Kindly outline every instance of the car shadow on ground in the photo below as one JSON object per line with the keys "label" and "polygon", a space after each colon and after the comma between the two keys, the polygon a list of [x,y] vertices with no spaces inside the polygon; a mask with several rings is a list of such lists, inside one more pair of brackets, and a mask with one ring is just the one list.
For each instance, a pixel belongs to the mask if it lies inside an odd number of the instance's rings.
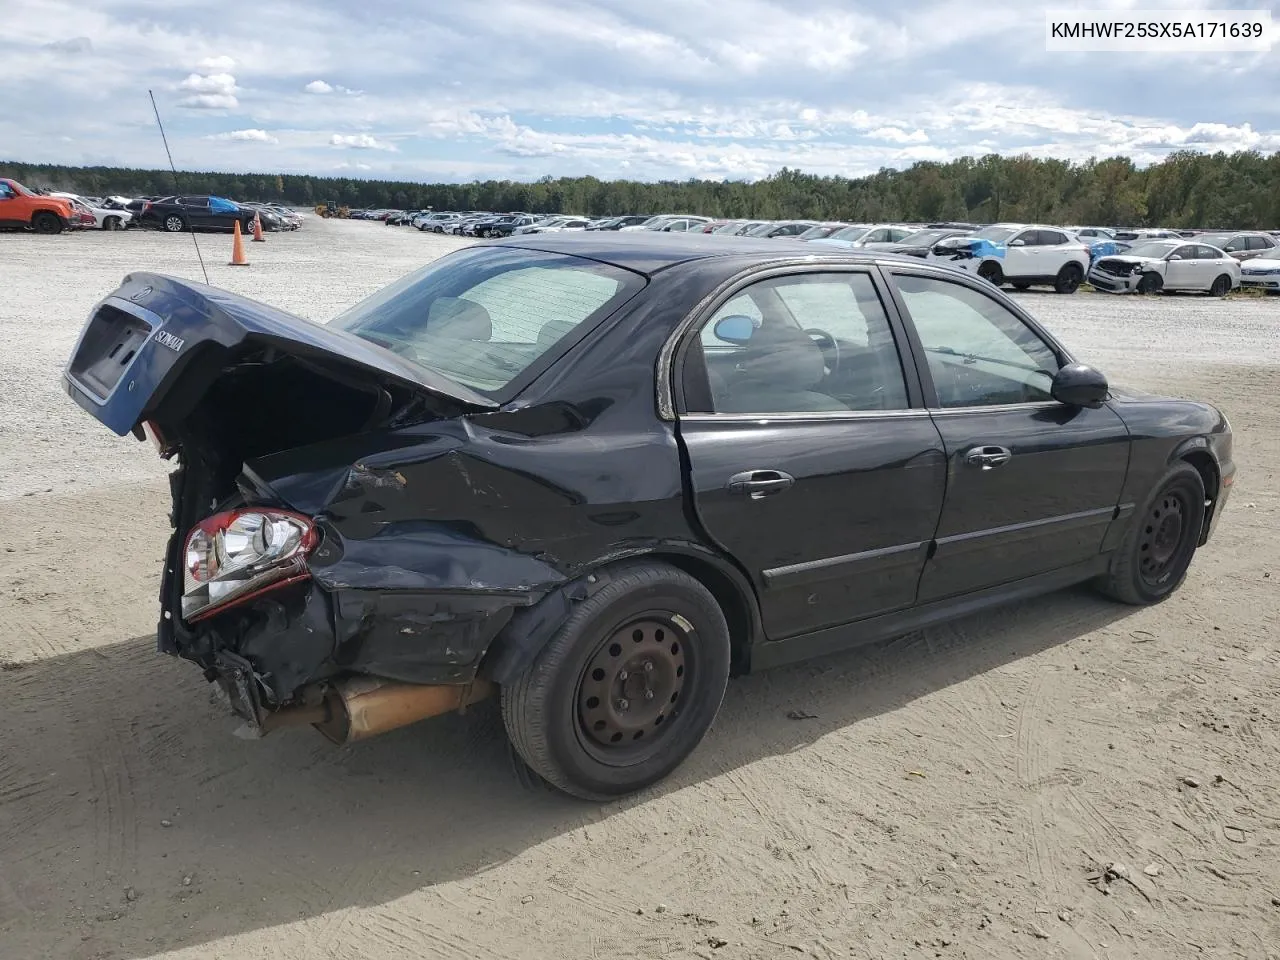
{"label": "car shadow on ground", "polygon": [[846,653],[733,681],[714,731],[672,778],[640,795],[604,807],[572,800],[531,784],[516,774],[494,704],[337,749],[312,731],[285,731],[251,743],[227,735],[233,725],[193,667],[155,653],[153,639],[141,638],[0,673],[0,865],[0,956],[136,958],[284,923],[324,919],[343,908],[382,904],[449,880],[483,891],[485,871],[551,839],[767,757],[800,749],[835,731],[843,731],[956,683],[1077,639],[1132,612],[1081,587]]}

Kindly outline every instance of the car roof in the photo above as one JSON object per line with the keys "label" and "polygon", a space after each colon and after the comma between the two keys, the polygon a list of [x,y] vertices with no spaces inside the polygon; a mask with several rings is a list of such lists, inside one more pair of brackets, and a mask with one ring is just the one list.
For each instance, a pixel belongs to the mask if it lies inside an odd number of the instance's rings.
{"label": "car roof", "polygon": [[678,264],[718,257],[737,257],[745,261],[798,260],[814,259],[867,263],[882,259],[898,259],[917,266],[922,262],[917,258],[898,257],[878,251],[843,251],[836,248],[815,255],[807,244],[798,244],[788,239],[749,238],[699,233],[664,233],[655,231],[634,233],[596,232],[581,234],[533,234],[495,241],[485,245],[513,246],[559,254],[574,255],[610,264],[648,276]]}

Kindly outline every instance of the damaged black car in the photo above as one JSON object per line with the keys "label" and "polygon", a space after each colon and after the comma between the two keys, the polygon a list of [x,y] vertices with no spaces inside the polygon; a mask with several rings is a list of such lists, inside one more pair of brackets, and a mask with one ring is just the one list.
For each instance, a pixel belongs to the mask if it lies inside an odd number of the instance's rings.
{"label": "damaged black car", "polygon": [[64,373],[69,396],[118,434],[148,439],[172,460],[172,528],[160,593],[159,649],[197,663],[253,735],[309,724],[339,743],[369,736],[497,695],[512,744],[534,772],[567,793],[603,800],[643,788],[668,774],[695,748],[715,719],[730,676],[875,641],[998,604],[1087,580],[1127,604],[1154,604],[1174,592],[1219,519],[1235,474],[1229,423],[1212,405],[1133,394],[1109,385],[996,288],[948,267],[871,251],[818,253],[783,242],[698,235],[593,233],[518,237],[456,251],[407,276],[322,326],[209,286],[137,272],[94,308]]}

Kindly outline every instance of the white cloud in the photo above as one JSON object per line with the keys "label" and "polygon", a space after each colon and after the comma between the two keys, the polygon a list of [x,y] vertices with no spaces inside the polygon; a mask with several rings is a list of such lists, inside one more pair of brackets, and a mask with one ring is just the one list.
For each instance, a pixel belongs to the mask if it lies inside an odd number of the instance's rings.
{"label": "white cloud", "polygon": [[179,106],[197,109],[218,109],[233,110],[238,108],[237,86],[235,77],[227,73],[200,74],[191,72],[178,86],[179,90],[187,91],[190,95],[179,101]]}
{"label": "white cloud", "polygon": [[369,164],[356,162],[342,162],[334,165],[333,169],[338,170],[351,170],[368,171],[374,168]]}
{"label": "white cloud", "polygon": [[867,132],[866,137],[900,144],[921,143],[928,143],[929,137],[923,130],[917,129],[909,133],[897,127],[885,126]]}
{"label": "white cloud", "polygon": [[221,110],[234,110],[240,105],[237,98],[233,96],[214,94],[197,94],[178,101],[178,106],[194,109]]}
{"label": "white cloud", "polygon": [[395,145],[379,140],[368,134],[361,134],[347,135],[333,134],[330,138],[329,142],[331,146],[356,149],[362,149],[386,151],[396,151]]}
{"label": "white cloud", "polygon": [[322,80],[318,79],[305,84],[304,91],[311,94],[327,94],[333,92],[334,87]]}
{"label": "white cloud", "polygon": [[229,56],[221,55],[206,58],[200,61],[197,66],[202,70],[215,73],[229,73],[236,65],[236,60]]}
{"label": "white cloud", "polygon": [[226,141],[245,142],[278,143],[278,138],[262,129],[250,128],[209,135],[206,139]]}

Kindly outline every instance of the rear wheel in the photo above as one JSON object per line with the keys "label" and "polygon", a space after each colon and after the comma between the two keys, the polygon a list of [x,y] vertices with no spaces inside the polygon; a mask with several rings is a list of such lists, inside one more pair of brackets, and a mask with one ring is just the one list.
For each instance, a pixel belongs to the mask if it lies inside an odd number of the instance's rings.
{"label": "rear wheel", "polygon": [[999,265],[992,261],[988,261],[981,264],[977,272],[978,276],[997,286],[1001,286],[1004,282],[1004,278],[1003,273]]}
{"label": "rear wheel", "polygon": [[1079,264],[1074,262],[1069,262],[1061,268],[1056,278],[1054,286],[1057,293],[1062,294],[1072,294],[1077,291],[1083,279],[1083,271]]}
{"label": "rear wheel", "polygon": [[1213,283],[1209,291],[1212,296],[1219,297],[1224,297],[1231,291],[1231,281],[1229,276],[1224,274],[1218,276]]}
{"label": "rear wheel", "polygon": [[31,224],[33,231],[39,234],[50,235],[61,233],[63,227],[63,222],[56,214],[46,211],[36,212],[32,219]]}
{"label": "rear wheel", "polygon": [[1149,272],[1142,275],[1137,287],[1137,292],[1141,294],[1151,294],[1160,292],[1163,286],[1163,282],[1162,277],[1158,274]]}
{"label": "rear wheel", "polygon": [[1198,545],[1205,515],[1205,488],[1199,472],[1187,462],[1179,462],[1166,473],[1132,523],[1113,559],[1111,569],[1098,585],[1103,593],[1117,600],[1136,605],[1146,605],[1160,602],[1177,590],[1184,578]]}
{"label": "rear wheel", "polygon": [[165,217],[163,224],[165,231],[170,232],[180,232],[184,230],[186,226],[184,219],[180,215],[172,214]]}
{"label": "rear wheel", "polygon": [[562,791],[585,799],[606,800],[639,790],[669,775],[701,741],[719,710],[729,673],[730,643],[724,616],[713,596],[693,577],[666,564],[642,562],[617,567],[597,593],[577,605],[570,617],[522,675],[502,690],[502,714],[513,748],[535,773]]}

